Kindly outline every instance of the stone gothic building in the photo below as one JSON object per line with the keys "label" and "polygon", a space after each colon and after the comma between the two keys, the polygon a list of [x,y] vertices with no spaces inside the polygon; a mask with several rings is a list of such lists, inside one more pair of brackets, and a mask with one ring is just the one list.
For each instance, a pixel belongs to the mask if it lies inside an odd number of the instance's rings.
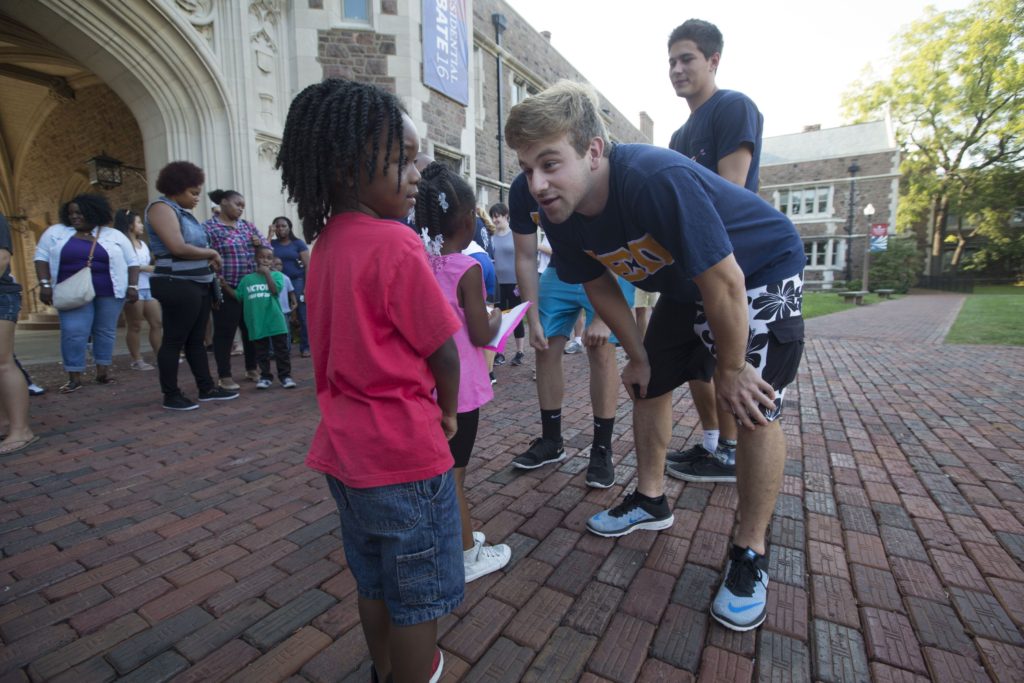
{"label": "stone gothic building", "polygon": [[[500,131],[510,106],[560,78],[586,79],[508,5],[500,0],[20,0],[0,4],[0,211],[9,218],[15,233],[14,275],[27,289],[23,317],[40,310],[31,260],[37,236],[57,219],[58,206],[82,191],[102,191],[114,206],[142,210],[156,194],[154,183],[159,169],[171,160],[186,159],[206,170],[207,190],[230,187],[247,196],[247,218],[262,228],[277,215],[294,213],[281,192],[280,176],[273,168],[288,107],[293,96],[304,87],[326,77],[343,77],[376,83],[398,94],[416,123],[428,153],[460,170],[477,188],[482,206],[500,199],[517,171],[514,154],[502,142]],[[652,124],[644,114],[641,132],[604,97],[601,104],[613,139],[649,142]],[[115,165],[119,181],[95,185],[95,159]],[[437,82],[442,71],[455,88]],[[196,210],[201,219],[209,215],[205,203]]]}

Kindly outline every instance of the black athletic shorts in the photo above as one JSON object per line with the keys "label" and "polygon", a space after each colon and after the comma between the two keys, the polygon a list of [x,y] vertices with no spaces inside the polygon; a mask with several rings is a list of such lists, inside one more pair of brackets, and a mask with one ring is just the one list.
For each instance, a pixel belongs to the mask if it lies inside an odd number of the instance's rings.
{"label": "black athletic shorts", "polygon": [[[775,420],[781,413],[785,387],[795,379],[802,355],[804,342],[804,321],[801,314],[802,296],[802,276],[798,274],[782,281],[747,291],[749,331],[746,361],[776,390],[775,409],[761,409],[768,421]],[[715,340],[707,322],[702,301],[682,303],[662,295],[655,306],[644,341],[651,368],[651,378],[646,395],[650,398],[662,395],[691,380],[709,381],[714,375],[716,361]]]}

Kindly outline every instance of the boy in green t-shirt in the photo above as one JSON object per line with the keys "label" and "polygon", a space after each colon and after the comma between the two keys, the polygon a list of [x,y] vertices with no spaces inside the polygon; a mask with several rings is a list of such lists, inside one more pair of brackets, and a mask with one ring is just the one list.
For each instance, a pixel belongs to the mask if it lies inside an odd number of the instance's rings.
{"label": "boy in green t-shirt", "polygon": [[257,246],[256,253],[257,270],[243,277],[236,288],[232,288],[221,279],[221,286],[227,293],[240,301],[242,305],[244,320],[254,347],[261,376],[257,384],[257,389],[270,389],[273,377],[270,371],[270,357],[272,352],[276,362],[279,379],[285,389],[296,388],[296,383],[291,377],[291,368],[287,337],[288,327],[279,302],[278,293],[285,287],[284,274],[271,269],[274,258],[273,250],[265,246]]}

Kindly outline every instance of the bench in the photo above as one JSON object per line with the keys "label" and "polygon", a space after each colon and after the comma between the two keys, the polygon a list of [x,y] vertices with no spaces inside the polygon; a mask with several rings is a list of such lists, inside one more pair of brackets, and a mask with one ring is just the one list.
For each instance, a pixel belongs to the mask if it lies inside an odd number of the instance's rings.
{"label": "bench", "polygon": [[895,289],[876,289],[875,292],[879,297],[881,299],[890,299],[891,295],[895,293]]}
{"label": "bench", "polygon": [[864,291],[846,291],[844,292],[836,292],[843,298],[845,302],[853,301],[857,305],[864,305],[863,297],[870,292]]}

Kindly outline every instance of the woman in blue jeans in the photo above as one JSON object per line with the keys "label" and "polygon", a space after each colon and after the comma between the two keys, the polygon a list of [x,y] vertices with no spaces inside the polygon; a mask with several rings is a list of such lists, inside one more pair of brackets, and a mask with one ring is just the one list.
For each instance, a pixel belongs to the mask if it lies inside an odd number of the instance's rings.
{"label": "woman in blue jeans", "polygon": [[271,227],[272,239],[271,244],[275,257],[281,259],[284,273],[292,282],[298,303],[296,309],[300,327],[300,353],[302,357],[309,357],[309,344],[306,320],[306,307],[304,293],[306,271],[309,265],[310,252],[305,242],[294,235],[292,223],[289,218],[281,216],[274,219]]}
{"label": "woman in blue jeans", "polygon": [[61,393],[73,393],[83,386],[81,376],[86,367],[86,346],[91,335],[93,342],[93,355],[96,365],[96,383],[107,385],[116,382],[109,374],[113,353],[118,318],[125,302],[135,302],[138,298],[139,263],[131,243],[123,233],[109,226],[113,217],[111,206],[103,196],[83,193],[61,207],[60,216],[62,222],[47,229],[40,238],[34,256],[41,302],[50,306],[53,302],[53,287],[88,266],[91,271],[95,299],[78,308],[58,312],[61,326],[61,351],[68,382],[59,389]]}

